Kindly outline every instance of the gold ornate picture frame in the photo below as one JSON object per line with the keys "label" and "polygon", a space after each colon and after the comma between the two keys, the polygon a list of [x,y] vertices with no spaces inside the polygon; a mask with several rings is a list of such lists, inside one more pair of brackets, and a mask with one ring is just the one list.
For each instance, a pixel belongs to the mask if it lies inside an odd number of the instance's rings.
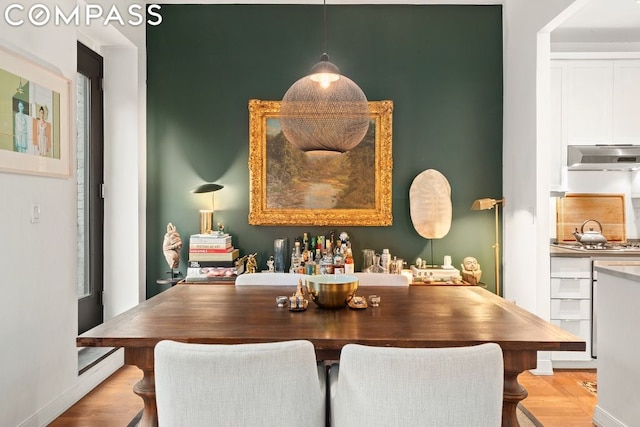
{"label": "gold ornate picture frame", "polygon": [[326,156],[308,155],[298,150],[289,143],[281,132],[279,121],[280,101],[249,100],[249,123],[250,225],[357,226],[392,226],[392,123],[393,101],[369,101],[371,122],[369,131],[362,142],[349,152],[338,155]]}

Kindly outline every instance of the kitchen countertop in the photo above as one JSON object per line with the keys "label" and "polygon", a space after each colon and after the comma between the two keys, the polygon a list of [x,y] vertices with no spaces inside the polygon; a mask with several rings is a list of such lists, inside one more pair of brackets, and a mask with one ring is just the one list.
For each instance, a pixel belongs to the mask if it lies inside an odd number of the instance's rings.
{"label": "kitchen countertop", "polygon": [[640,282],[640,264],[638,265],[616,265],[596,266],[595,269],[597,272],[606,273],[620,278],[632,280],[633,281]]}
{"label": "kitchen countertop", "polygon": [[640,257],[640,250],[585,250],[560,247],[554,244],[550,244],[550,257],[588,257],[592,258],[615,257]]}

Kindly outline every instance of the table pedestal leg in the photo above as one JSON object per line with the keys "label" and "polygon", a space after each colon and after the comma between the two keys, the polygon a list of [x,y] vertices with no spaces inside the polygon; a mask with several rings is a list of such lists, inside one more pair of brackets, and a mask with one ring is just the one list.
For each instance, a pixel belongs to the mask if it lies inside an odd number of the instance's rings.
{"label": "table pedestal leg", "polygon": [[157,427],[158,423],[155,388],[155,376],[153,358],[153,348],[125,348],[125,363],[131,365],[135,365],[143,371],[143,378],[133,386],[133,392],[142,398],[144,403],[143,413],[137,427]]}
{"label": "table pedestal leg", "polygon": [[534,369],[537,365],[537,351],[503,351],[504,367],[504,384],[503,399],[502,422],[502,427],[519,427],[519,423],[517,419],[517,406],[519,402],[526,398],[528,394],[525,388],[517,382],[517,378],[519,374],[528,369]]}

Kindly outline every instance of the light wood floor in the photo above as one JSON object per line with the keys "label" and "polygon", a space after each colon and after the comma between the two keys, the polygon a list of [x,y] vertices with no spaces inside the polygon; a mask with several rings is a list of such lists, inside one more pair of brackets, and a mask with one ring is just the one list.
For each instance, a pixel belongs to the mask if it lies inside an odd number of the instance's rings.
{"label": "light wood floor", "polygon": [[[557,370],[553,376],[536,376],[526,372],[519,376],[519,382],[529,391],[529,397],[523,401],[524,406],[546,427],[593,427],[591,420],[597,400],[597,396],[580,385],[580,381],[596,381],[596,371]],[[49,425],[53,427],[104,427],[127,426],[142,408],[142,400],[132,392],[132,387],[143,375],[136,367],[124,366]]]}

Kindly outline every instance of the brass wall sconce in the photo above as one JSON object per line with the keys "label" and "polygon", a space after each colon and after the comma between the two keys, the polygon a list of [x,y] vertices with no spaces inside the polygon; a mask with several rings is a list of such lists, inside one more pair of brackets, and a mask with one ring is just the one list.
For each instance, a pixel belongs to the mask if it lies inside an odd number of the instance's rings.
{"label": "brass wall sconce", "polygon": [[500,260],[499,237],[499,220],[498,205],[501,204],[504,208],[505,198],[500,199],[484,198],[475,200],[472,205],[471,210],[484,210],[495,209],[495,242],[493,246],[495,258],[495,273],[496,291],[496,295],[500,296]]}

